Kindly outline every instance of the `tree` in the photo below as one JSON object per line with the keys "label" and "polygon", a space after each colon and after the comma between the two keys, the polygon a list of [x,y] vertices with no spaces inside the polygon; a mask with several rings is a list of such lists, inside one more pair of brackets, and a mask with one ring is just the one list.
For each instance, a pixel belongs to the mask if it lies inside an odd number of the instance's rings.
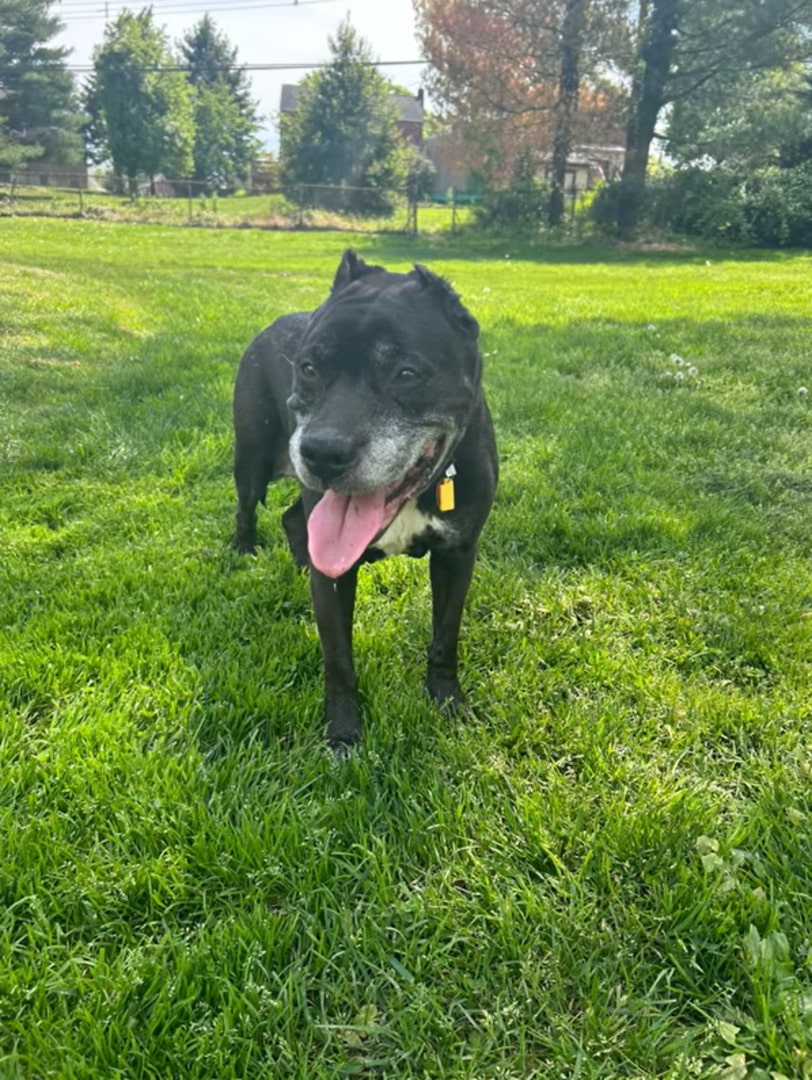
{"label": "tree", "polygon": [[217,187],[232,186],[244,179],[257,157],[261,145],[255,134],[259,127],[256,103],[252,100],[247,72],[237,66],[237,49],[231,46],[226,36],[219,31],[209,15],[205,16],[179,43],[181,57],[188,70],[188,78],[194,92],[195,137],[193,150],[194,178]]}
{"label": "tree", "polygon": [[62,28],[59,19],[49,12],[54,0],[0,0],[0,156],[0,160],[14,168],[25,160],[48,154],[67,164],[75,163],[81,158],[82,142],[80,131],[81,118],[75,96],[73,78],[64,65],[69,50],[48,44]]}
{"label": "tree", "polygon": [[637,37],[626,131],[626,145],[619,197],[617,204],[617,224],[621,235],[629,236],[637,224],[643,194],[648,160],[658,118],[665,102],[665,89],[672,66],[677,37],[677,26],[684,0],[640,0],[638,12]]}
{"label": "tree", "polygon": [[109,158],[117,175],[127,180],[130,193],[135,194],[139,175],[146,175],[152,182],[159,173],[185,177],[191,171],[194,136],[194,119],[191,87],[172,54],[166,33],[154,24],[151,8],[136,14],[125,9],[106,29],[103,44],[94,50],[93,74],[85,94],[85,103],[90,119],[87,129],[88,143],[97,160]]}
{"label": "tree", "polygon": [[[347,206],[354,209],[385,210],[390,204],[387,193],[403,185],[407,168],[407,154],[398,132],[391,84],[376,70],[374,58],[369,47],[346,19],[329,41],[332,58],[327,66],[304,79],[300,85],[295,113],[282,115],[280,126],[280,155],[284,178],[288,184],[336,185],[357,189],[347,193]],[[358,190],[363,188],[376,190],[377,198]]]}
{"label": "tree", "polygon": [[432,93],[445,107],[464,141],[478,153],[480,167],[494,180],[504,179],[524,170],[535,153],[537,171],[545,160],[549,163],[550,185],[548,220],[554,226],[562,221],[567,161],[577,139],[593,139],[596,129],[606,131],[618,117],[617,106],[622,97],[622,87],[606,78],[610,67],[617,64],[625,40],[627,0],[414,0],[423,47],[432,65]]}
{"label": "tree", "polygon": [[772,69],[761,72],[731,72],[727,78],[716,79],[675,104],[669,116],[667,152],[679,165],[720,166],[743,173],[770,166],[793,167],[812,157],[812,97],[804,65],[794,65],[785,69]]}
{"label": "tree", "polygon": [[639,218],[651,145],[657,133],[657,123],[668,105],[677,113],[684,102],[702,95],[735,76],[752,78],[757,72],[771,68],[784,68],[809,54],[809,33],[812,22],[812,0],[640,0],[635,38],[632,82],[626,131],[626,152],[617,207],[617,225],[622,236],[632,233]]}

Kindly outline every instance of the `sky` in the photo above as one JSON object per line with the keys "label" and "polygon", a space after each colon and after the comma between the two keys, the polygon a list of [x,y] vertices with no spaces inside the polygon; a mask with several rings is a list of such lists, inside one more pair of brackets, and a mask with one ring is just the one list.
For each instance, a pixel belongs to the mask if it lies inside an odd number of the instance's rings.
{"label": "sky", "polygon": [[[207,12],[238,50],[238,60],[246,64],[322,62],[330,57],[327,40],[347,13],[374,53],[381,61],[412,61],[422,55],[415,35],[412,0],[291,0],[211,0],[207,3],[196,0],[151,0],[156,22],[167,30],[174,43]],[[91,63],[93,46],[102,42],[107,14],[112,20],[126,5],[138,12],[149,0],[133,0],[129,5],[113,0],[56,0],[53,10],[65,24],[58,41],[73,50],[67,62],[72,67]],[[274,121],[279,105],[280,88],[284,82],[296,82],[307,73],[305,69],[250,73],[254,96],[265,122],[261,136],[272,149],[278,142]],[[381,68],[387,77],[416,93],[421,84],[422,64]]]}

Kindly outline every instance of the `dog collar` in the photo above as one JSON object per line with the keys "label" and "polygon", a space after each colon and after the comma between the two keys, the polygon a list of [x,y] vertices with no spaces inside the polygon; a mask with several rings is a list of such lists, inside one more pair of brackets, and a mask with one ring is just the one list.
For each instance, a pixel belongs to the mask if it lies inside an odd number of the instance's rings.
{"label": "dog collar", "polygon": [[450,463],[445,470],[443,478],[436,484],[436,497],[438,509],[442,512],[449,512],[454,510],[455,506],[455,501],[454,478],[458,473],[453,463]]}

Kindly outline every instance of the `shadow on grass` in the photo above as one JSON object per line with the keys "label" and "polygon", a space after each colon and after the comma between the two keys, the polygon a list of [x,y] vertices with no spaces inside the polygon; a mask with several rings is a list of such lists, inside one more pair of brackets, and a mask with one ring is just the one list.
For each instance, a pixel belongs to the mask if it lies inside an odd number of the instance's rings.
{"label": "shadow on grass", "polygon": [[801,250],[774,250],[716,247],[709,245],[696,245],[686,242],[641,244],[620,244],[598,238],[576,241],[528,240],[520,236],[487,234],[465,231],[454,235],[446,233],[430,236],[422,235],[412,238],[401,235],[348,236],[346,244],[355,246],[366,259],[384,261],[405,261],[437,258],[445,261],[462,260],[471,262],[501,260],[508,256],[511,260],[551,265],[581,264],[666,265],[704,265],[706,261],[779,263],[810,254]]}

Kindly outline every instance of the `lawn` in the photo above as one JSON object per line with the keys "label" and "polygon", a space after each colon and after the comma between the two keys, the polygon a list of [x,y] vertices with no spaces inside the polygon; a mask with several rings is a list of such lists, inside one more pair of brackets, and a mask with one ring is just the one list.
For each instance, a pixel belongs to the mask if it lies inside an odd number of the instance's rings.
{"label": "lawn", "polygon": [[812,259],[806,256],[547,248],[460,239],[355,238],[364,257],[401,269],[420,259],[450,276],[482,324],[487,388],[499,435],[502,478],[463,623],[462,678],[478,717],[465,723],[444,716],[420,695],[430,616],[425,562],[393,558],[362,571],[355,633],[367,724],[363,752],[339,764],[322,747],[320,655],[305,578],[292,566],[278,518],[294,493],[284,483],[271,490],[257,558],[232,554],[230,394],[241,350],[276,315],[319,303],[347,237],[6,218],[0,224],[0,1078],[240,1080],[266,1078],[727,1078],[812,1078],[812,578],[810,574],[812,479]]}

